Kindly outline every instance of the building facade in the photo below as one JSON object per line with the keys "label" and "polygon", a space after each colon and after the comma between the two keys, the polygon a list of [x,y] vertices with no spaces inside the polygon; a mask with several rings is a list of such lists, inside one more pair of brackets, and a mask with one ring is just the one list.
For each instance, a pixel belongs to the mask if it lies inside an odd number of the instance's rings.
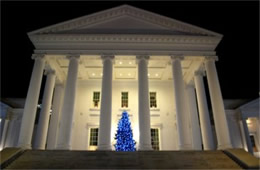
{"label": "building facade", "polygon": [[[16,146],[26,148],[44,149],[103,150],[114,150],[115,136],[118,121],[123,111],[127,111],[130,117],[134,138],[137,143],[138,150],[203,150],[223,149],[235,147],[231,138],[232,134],[224,106],[215,63],[218,59],[215,50],[222,37],[220,34],[169,18],[127,5],[124,5],[110,9],[44,28],[28,33],[30,39],[36,48],[32,57],[35,62],[25,104],[21,116],[20,126]],[[206,77],[209,89],[214,121],[214,127],[211,123],[205,91],[203,77]],[[43,99],[37,120],[37,127],[35,123],[39,96],[43,74],[47,77],[45,86]],[[239,147],[243,147],[242,143]]]}

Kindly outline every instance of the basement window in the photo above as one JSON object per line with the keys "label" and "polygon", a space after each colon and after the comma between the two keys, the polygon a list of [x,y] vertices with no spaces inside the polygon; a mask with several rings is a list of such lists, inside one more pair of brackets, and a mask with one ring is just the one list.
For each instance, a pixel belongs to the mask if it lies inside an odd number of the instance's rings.
{"label": "basement window", "polygon": [[159,129],[157,128],[152,128],[151,131],[151,143],[153,150],[159,150]]}

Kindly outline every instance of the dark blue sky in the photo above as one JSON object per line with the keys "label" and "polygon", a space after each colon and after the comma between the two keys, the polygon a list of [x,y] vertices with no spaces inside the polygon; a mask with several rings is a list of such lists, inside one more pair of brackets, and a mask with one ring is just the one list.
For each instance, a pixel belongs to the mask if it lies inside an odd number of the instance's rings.
{"label": "dark blue sky", "polygon": [[217,54],[220,60],[216,63],[223,96],[223,98],[242,98],[251,99],[259,97],[259,2],[171,2],[167,1],[163,2],[156,1],[148,2],[74,2],[49,2],[1,2],[1,97],[18,97],[25,98],[29,84],[33,63],[31,56],[34,48],[27,36],[28,32],[47,26],[110,8],[123,4],[127,4],[176,19],[185,22],[207,29],[220,33],[224,35],[223,39],[217,48]]}

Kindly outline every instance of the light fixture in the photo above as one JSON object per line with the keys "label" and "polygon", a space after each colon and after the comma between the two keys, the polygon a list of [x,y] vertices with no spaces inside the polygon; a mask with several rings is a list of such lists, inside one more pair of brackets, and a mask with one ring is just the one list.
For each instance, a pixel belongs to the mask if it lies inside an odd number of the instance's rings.
{"label": "light fixture", "polygon": [[122,73],[118,74],[121,76],[122,76]]}
{"label": "light fixture", "polygon": [[92,73],[92,76],[95,76],[95,73]]}
{"label": "light fixture", "polygon": [[122,64],[121,60],[119,63],[120,64]]}
{"label": "light fixture", "polygon": [[102,72],[101,74],[100,72],[100,76],[103,76]]}
{"label": "light fixture", "polygon": [[131,76],[130,72],[129,74],[128,72],[128,76]]}
{"label": "light fixture", "polygon": [[158,77],[158,73],[156,73],[155,76]]}
{"label": "light fixture", "polygon": [[131,60],[129,63],[130,64],[132,64]]}
{"label": "light fixture", "polygon": [[149,76],[150,76],[149,72],[148,75]]}

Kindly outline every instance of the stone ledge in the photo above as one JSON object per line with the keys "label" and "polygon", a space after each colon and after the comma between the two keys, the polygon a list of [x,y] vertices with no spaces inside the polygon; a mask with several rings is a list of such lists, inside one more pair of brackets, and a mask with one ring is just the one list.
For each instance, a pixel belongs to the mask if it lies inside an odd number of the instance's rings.
{"label": "stone ledge", "polygon": [[23,153],[24,153],[25,150],[21,148],[4,148],[0,153],[0,169],[4,169],[6,167]]}
{"label": "stone ledge", "polygon": [[260,165],[260,159],[259,159],[255,157],[249,153],[242,149],[229,149],[222,151],[237,163],[244,168],[249,169],[259,169]]}

